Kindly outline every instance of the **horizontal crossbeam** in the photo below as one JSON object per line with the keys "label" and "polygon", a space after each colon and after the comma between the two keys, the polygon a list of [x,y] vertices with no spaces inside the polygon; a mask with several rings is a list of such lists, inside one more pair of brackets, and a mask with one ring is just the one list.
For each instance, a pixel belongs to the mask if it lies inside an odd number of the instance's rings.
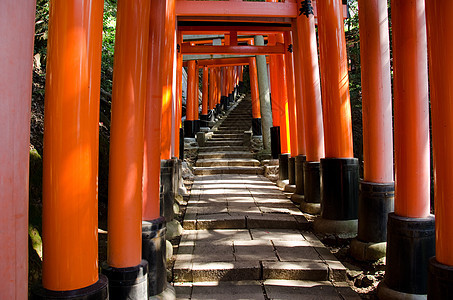
{"label": "horizontal crossbeam", "polygon": [[[197,60],[198,66],[199,67],[206,67],[204,66],[213,67],[220,67],[231,66],[244,65],[248,65],[249,63],[250,57],[242,57],[240,58],[223,58],[209,59]],[[186,67],[188,63],[185,61],[182,65]]]}
{"label": "horizontal crossbeam", "polygon": [[276,3],[268,2],[229,1],[194,1],[178,0],[176,3],[176,16],[211,16],[256,17],[288,17],[293,18],[297,17],[298,10],[297,9],[297,3],[285,2]]}
{"label": "horizontal crossbeam", "polygon": [[280,54],[285,54],[285,48],[283,44],[278,44],[274,46],[227,46],[200,45],[192,46],[187,43],[183,43],[181,47],[181,53],[184,54],[230,54],[253,55]]}

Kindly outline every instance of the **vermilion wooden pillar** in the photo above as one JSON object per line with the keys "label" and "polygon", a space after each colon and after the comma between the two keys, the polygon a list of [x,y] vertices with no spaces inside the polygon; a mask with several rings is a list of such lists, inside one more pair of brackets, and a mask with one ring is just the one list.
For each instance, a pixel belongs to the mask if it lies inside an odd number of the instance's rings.
{"label": "vermilion wooden pillar", "polygon": [[[289,110],[287,80],[286,66],[285,59],[284,55],[276,55],[277,59],[277,70],[278,84],[282,87],[278,89],[279,93],[280,111],[280,130],[281,150],[283,154],[290,154],[291,148],[290,142],[289,117]],[[276,35],[276,43],[284,44],[284,38],[282,33]]]}
{"label": "vermilion wooden pillar", "polygon": [[44,158],[43,176],[43,287],[48,290],[65,292],[72,290],[77,290],[94,285],[101,289],[98,273],[97,224],[98,131],[102,24],[103,2],[77,1],[62,1],[52,1],[50,7],[50,15],[46,85]]}
{"label": "vermilion wooden pillar", "polygon": [[151,11],[149,27],[149,40],[148,61],[146,71],[147,82],[146,86],[144,144],[143,185],[142,240],[142,257],[148,261],[150,266],[148,291],[150,296],[160,294],[165,286],[161,283],[167,269],[162,264],[165,260],[165,242],[164,232],[165,228],[165,219],[161,216],[165,214],[166,202],[165,194],[160,200],[161,186],[165,185],[167,168],[161,168],[161,137],[164,133],[161,130],[162,111],[164,107],[163,102],[165,100],[163,84],[167,79],[163,76],[166,63],[161,54],[167,51],[165,28],[166,10],[166,2],[159,0],[151,0]]}
{"label": "vermilion wooden pillar", "polygon": [[388,24],[387,3],[376,0],[361,1],[359,13],[361,46],[362,95],[364,178],[360,183],[358,237],[351,243],[351,253],[358,260],[374,260],[385,256],[385,252],[387,233],[387,215],[393,211],[394,188],[393,177],[393,146],[392,123],[392,98],[391,93],[389,31]]}
{"label": "vermilion wooden pillar", "polygon": [[[295,82],[293,58],[293,46],[291,32],[289,31],[284,34],[284,43],[287,50],[284,56],[285,62],[285,72],[287,76],[287,81],[288,115],[289,127],[288,127],[290,143],[290,150],[291,156],[288,160],[288,177],[290,185],[296,185],[295,176],[295,160],[298,155],[305,154],[305,149],[304,134],[303,129],[299,134],[298,123],[303,123],[303,118],[299,121],[296,115],[296,99]],[[300,141],[300,150],[299,147],[299,139]]]}
{"label": "vermilion wooden pillar", "polygon": [[216,88],[217,92],[216,104],[216,112],[218,115],[221,111],[221,102],[222,92],[221,73],[221,68],[219,67],[217,68],[216,69]]}
{"label": "vermilion wooden pillar", "polygon": [[221,73],[220,77],[221,87],[221,97],[220,102],[221,110],[222,110],[226,111],[227,107],[228,95],[228,90],[227,71],[227,67],[221,67]]}
{"label": "vermilion wooden pillar", "polygon": [[172,93],[173,85],[174,55],[175,47],[174,49],[176,20],[175,7],[175,0],[165,0],[166,5],[165,6],[164,39],[163,41],[165,49],[161,58],[164,62],[161,76],[163,76],[162,87],[162,124],[161,133],[162,131],[161,140],[161,159],[166,160],[171,159],[171,147],[172,125],[172,102],[173,97]]}
{"label": "vermilion wooden pillar", "polygon": [[185,137],[194,137],[194,122],[195,118],[194,114],[195,108],[195,92],[197,76],[196,71],[196,61],[192,60],[188,62],[187,92],[186,103],[186,119],[184,125],[184,131]]}
{"label": "vermilion wooden pillar", "polygon": [[229,103],[232,103],[234,100],[234,76],[233,67],[227,67],[227,77],[228,91],[227,89],[228,95]]}
{"label": "vermilion wooden pillar", "polygon": [[[28,212],[30,125],[30,103],[32,88],[33,46],[36,1],[21,0],[23,1],[9,0],[0,2],[0,35],[2,39],[2,45],[0,49],[1,64],[0,69],[0,135],[2,139],[0,146],[0,218],[2,223],[0,233],[0,258],[0,299],[28,299]],[[97,201],[93,197],[92,202]]]}
{"label": "vermilion wooden pillar", "polygon": [[328,0],[318,2],[318,19],[323,101],[323,108],[325,143],[325,158],[321,160],[321,216],[315,225],[315,230],[326,233],[340,233],[346,235],[355,236],[357,231],[358,203],[358,160],[353,157],[352,129],[347,58],[342,8],[342,0]]}
{"label": "vermilion wooden pillar", "polygon": [[213,67],[209,68],[209,81],[208,79],[209,84],[209,88],[208,107],[208,111],[212,111],[214,109],[215,105],[215,96],[216,86],[215,73],[215,69],[216,68]]}
{"label": "vermilion wooden pillar", "polygon": [[201,126],[203,127],[207,127],[209,125],[207,124],[208,118],[208,111],[209,91],[209,72],[208,67],[203,67],[202,84],[202,111],[200,117]]}
{"label": "vermilion wooden pillar", "polygon": [[161,143],[157,143],[161,138],[162,102],[162,89],[164,61],[161,58],[165,49],[164,45],[165,33],[165,27],[161,25],[165,23],[165,1],[152,0],[153,9],[150,16],[149,33],[149,43],[147,73],[146,95],[145,110],[144,148],[143,177],[143,210],[142,212],[143,220],[153,220],[160,217],[160,189]]}
{"label": "vermilion wooden pillar", "polygon": [[[146,94],[147,65],[150,15],[150,2],[146,0],[123,1],[118,1],[117,26],[116,33],[112,103],[112,114],[110,148],[108,236],[108,252],[107,265],[103,265],[103,273],[109,277],[109,281],[113,283],[110,290],[112,294],[138,299],[143,288],[147,286],[147,280],[142,280],[147,274],[147,262],[142,259],[142,188],[144,141],[144,113]],[[133,281],[118,288],[125,274],[141,283],[136,285]]]}
{"label": "vermilion wooden pillar", "polygon": [[298,109],[303,110],[303,117],[305,137],[306,153],[306,162],[303,162],[303,158],[299,158],[295,165],[303,164],[303,177],[304,185],[303,189],[304,197],[303,202],[299,200],[302,210],[309,213],[320,214],[320,159],[324,157],[324,138],[319,71],[316,34],[315,29],[315,20],[311,6],[302,7],[299,3],[298,8],[302,13],[296,19],[297,36],[295,50],[295,61],[300,60],[300,64],[296,71],[296,87],[300,88],[299,92],[303,98],[303,107]]}
{"label": "vermilion wooden pillar", "polygon": [[37,291],[37,299],[47,299],[56,291],[61,292],[61,298],[69,298],[73,295],[86,296],[86,287],[92,288],[93,295],[107,300],[107,283],[105,277],[98,277],[97,200],[99,104],[103,5],[102,1],[95,2],[75,1],[51,1],[50,8],[47,71],[46,82],[45,120],[44,129],[45,133],[43,169],[43,289]]}
{"label": "vermilion wooden pillar", "polygon": [[453,195],[453,184],[451,178],[451,169],[453,165],[453,160],[450,154],[453,142],[453,131],[452,112],[453,95],[451,88],[453,84],[453,62],[451,55],[453,48],[452,32],[453,28],[453,1],[426,1],[426,6],[430,84],[431,106],[433,137],[433,150],[435,177],[434,186],[436,221],[435,227],[436,231],[436,256],[430,259],[428,287],[428,299],[449,299],[453,294],[451,281],[453,269],[453,208],[451,199]]}
{"label": "vermilion wooden pillar", "polygon": [[[303,102],[305,101],[303,93],[304,92],[303,85],[303,77],[302,72],[303,72],[301,60],[302,60],[300,48],[301,48],[298,42],[298,35],[297,20],[293,24],[293,31],[292,33],[293,43],[291,48],[293,52],[294,68],[294,77],[295,87],[294,91],[295,99],[295,112],[297,120],[296,124],[297,128],[297,134],[296,141],[298,148],[298,155],[292,159],[294,164],[294,182],[296,186],[295,191],[291,197],[291,201],[301,204],[301,209],[310,213],[319,213],[319,211],[307,211],[304,206],[305,202],[304,182],[304,170],[303,166],[306,159],[305,131],[304,124],[304,117]],[[319,184],[310,183],[310,188],[316,190],[316,185],[319,192]],[[304,35],[303,39],[307,39]],[[319,182],[319,176],[317,178]]]}
{"label": "vermilion wooden pillar", "polygon": [[179,158],[182,159],[184,158],[183,142],[182,136],[183,138],[183,132],[181,128],[182,108],[182,79],[183,57],[179,47],[181,43],[182,38],[181,34],[177,31],[176,37],[177,41],[176,64],[177,64],[176,69],[176,117],[174,121],[175,139],[175,155],[179,155]]}
{"label": "vermilion wooden pillar", "polygon": [[200,131],[199,109],[199,66],[197,61],[196,60],[195,75],[195,82],[194,97],[195,101],[194,102],[193,112],[194,116],[194,135],[196,135],[196,133]]}
{"label": "vermilion wooden pillar", "polygon": [[393,293],[418,294],[427,294],[427,271],[428,259],[435,254],[434,249],[435,236],[434,231],[434,218],[430,213],[430,166],[428,84],[427,49],[425,10],[425,0],[392,0],[392,26],[394,81],[395,171],[395,213],[389,215],[387,234],[387,248],[386,261],[388,266],[384,281],[380,286],[379,293],[381,298]]}
{"label": "vermilion wooden pillar", "polygon": [[249,73],[252,103],[252,117],[253,115],[252,124],[252,131],[253,135],[262,135],[261,120],[260,106],[259,97],[259,92],[257,72],[256,59],[254,56],[249,59]]}
{"label": "vermilion wooden pillar", "polygon": [[[269,72],[270,92],[271,103],[272,113],[272,126],[270,130],[271,134],[271,139],[272,157],[276,160],[281,153],[281,114],[282,106],[280,102],[280,90],[281,86],[278,82],[277,55],[269,55],[269,61],[268,68]],[[276,35],[271,33],[268,37],[268,45],[273,46],[276,42]]]}

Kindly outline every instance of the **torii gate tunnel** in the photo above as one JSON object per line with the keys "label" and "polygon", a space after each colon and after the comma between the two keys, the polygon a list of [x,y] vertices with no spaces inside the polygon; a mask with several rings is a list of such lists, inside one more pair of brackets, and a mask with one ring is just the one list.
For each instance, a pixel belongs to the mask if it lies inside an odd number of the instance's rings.
{"label": "torii gate tunnel", "polygon": [[[453,0],[392,0],[393,96],[387,4],[385,0],[359,0],[362,86],[363,138],[363,179],[359,179],[359,162],[353,155],[350,97],[344,23],[348,10],[341,0],[265,1],[118,0],[112,102],[108,213],[108,257],[99,272],[98,249],[98,148],[103,0],[50,0],[45,103],[43,193],[43,263],[42,286],[32,292],[35,299],[100,299],[130,297],[138,299],[160,294],[166,285],[165,254],[153,238],[165,234],[165,220],[173,217],[161,204],[160,193],[169,189],[168,169],[183,157],[180,141],[184,137],[195,137],[200,128],[210,126],[210,118],[229,108],[244,80],[244,72],[249,72],[254,135],[263,135],[263,146],[280,160],[280,180],[288,179],[297,185],[292,200],[299,203],[303,211],[320,215],[314,222],[315,231],[352,237],[351,252],[357,259],[375,259],[386,255],[387,272],[377,294],[383,299],[426,294],[433,299],[446,299],[453,295],[453,178],[450,173],[453,168],[453,56]],[[2,140],[0,147],[0,299],[26,299],[28,295],[28,215],[30,107],[32,80],[35,0],[1,0],[0,5],[0,129]],[[431,104],[435,218],[430,212],[430,179],[429,100]],[[187,67],[188,79],[185,114],[183,119],[182,80],[183,67]],[[203,74],[201,108],[199,104],[198,73],[201,68]]]}

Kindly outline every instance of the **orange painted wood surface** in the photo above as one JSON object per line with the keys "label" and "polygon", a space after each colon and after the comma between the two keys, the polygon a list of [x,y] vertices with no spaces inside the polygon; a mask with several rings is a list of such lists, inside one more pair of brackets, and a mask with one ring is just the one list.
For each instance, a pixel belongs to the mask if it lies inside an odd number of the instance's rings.
{"label": "orange painted wood surface", "polygon": [[98,169],[99,107],[103,5],[102,1],[76,0],[51,1],[50,8],[49,30],[44,129],[43,186],[43,275],[42,279],[44,288],[56,291],[64,291],[78,289],[92,285],[98,280],[98,206],[97,199]]}
{"label": "orange painted wood surface", "polygon": [[143,159],[144,151],[144,125],[146,90],[146,81],[149,33],[150,2],[146,0],[118,1],[117,24],[115,46],[114,70],[112,100],[112,111],[109,171],[109,202],[108,225],[108,263],[110,267],[121,268],[136,266],[141,262],[142,194]]}

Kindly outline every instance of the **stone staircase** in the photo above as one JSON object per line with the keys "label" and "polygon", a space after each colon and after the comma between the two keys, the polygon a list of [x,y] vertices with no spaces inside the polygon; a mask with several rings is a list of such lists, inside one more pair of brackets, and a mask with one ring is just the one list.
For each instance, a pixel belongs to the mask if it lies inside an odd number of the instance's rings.
{"label": "stone staircase", "polygon": [[310,224],[296,205],[275,184],[262,175],[263,170],[244,142],[244,132],[251,129],[250,103],[246,98],[234,107],[204,146],[200,148],[196,164],[194,181],[184,218],[183,226],[184,230],[179,244],[175,250],[175,259],[172,271],[174,285],[178,299],[355,299],[361,299],[352,290],[346,281],[346,269],[310,230]]}
{"label": "stone staircase", "polygon": [[220,125],[214,131],[211,138],[205,142],[205,145],[199,149],[198,159],[194,171],[195,175],[232,174],[263,174],[263,168],[258,160],[254,159],[246,142],[244,142],[247,136],[244,132],[250,131],[252,122],[251,107],[251,103],[249,99],[243,99],[234,106],[226,116]]}

